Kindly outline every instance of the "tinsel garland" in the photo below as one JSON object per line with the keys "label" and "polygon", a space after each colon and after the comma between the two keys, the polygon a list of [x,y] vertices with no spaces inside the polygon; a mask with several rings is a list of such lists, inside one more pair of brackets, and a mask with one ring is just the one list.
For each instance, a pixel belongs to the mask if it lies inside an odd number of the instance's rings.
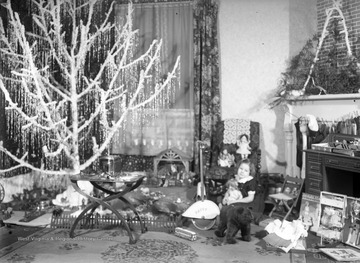
{"label": "tinsel garland", "polygon": [[[130,121],[133,123],[141,123],[144,128],[151,119],[157,118],[157,114],[159,114],[159,109],[168,109],[170,104],[175,101],[175,91],[180,85],[180,70],[178,70],[176,80],[173,79],[170,84],[170,88],[164,90],[150,103],[144,108],[137,110],[135,110],[131,116],[131,119],[127,119],[122,127],[123,130],[121,138],[117,137],[114,138],[114,143],[117,143],[117,139],[124,141],[126,140],[126,121]],[[145,87],[142,91],[136,102],[137,103],[144,101],[153,90],[148,88],[153,86],[153,85],[162,81],[162,77],[165,73],[163,71],[161,61],[157,60],[151,73],[152,79],[146,80]],[[127,89],[131,91],[135,91],[137,87],[139,76],[139,68],[133,67],[124,71],[120,77],[121,81],[120,82],[126,85]],[[155,26],[156,36],[160,37],[160,31],[167,32],[159,28],[167,26],[163,16],[160,16],[158,9],[155,9]],[[140,40],[138,37],[134,39],[135,44],[133,45],[134,49],[129,51],[129,59],[131,59],[137,54],[133,53],[137,50]],[[165,44],[162,47],[162,57],[165,57],[168,51]],[[120,28],[123,22],[123,19],[117,17],[116,22]],[[144,68],[149,62],[145,59],[140,66],[140,68]],[[124,5],[118,5],[115,7],[119,10],[127,7]],[[128,104],[131,98],[129,95],[123,103]],[[117,3],[121,2],[125,3],[128,1],[117,1]],[[121,115],[121,106],[118,114]],[[146,3],[152,3],[155,1],[149,1]],[[167,38],[163,34],[162,38]]]}
{"label": "tinsel garland", "polygon": [[[44,158],[42,150],[43,145],[47,145],[51,152],[56,146],[52,139],[54,135],[41,130],[37,128],[32,129],[31,132],[23,131],[22,127],[25,123],[14,110],[5,112],[6,122],[6,134],[4,139],[6,148],[20,156],[27,152],[29,153],[29,160],[40,167],[42,161],[46,168],[50,170],[56,170],[69,167],[68,160],[62,155]],[[81,74],[89,76],[100,66],[104,59],[107,52],[112,46],[116,37],[115,31],[111,31],[109,34],[104,34],[97,40],[86,61]],[[26,96],[21,85],[13,81],[7,80],[7,86],[13,99],[31,115],[31,116],[41,114],[38,107],[33,102],[34,99]],[[79,137],[84,138],[80,143],[80,158],[85,161],[87,156],[92,154],[92,144],[91,139],[94,135],[100,143],[107,135],[100,123],[100,118],[93,125],[91,132],[83,131]],[[119,84],[125,85],[129,91],[129,95],[136,88],[138,79],[139,70],[143,65],[137,65],[126,70],[119,78]],[[95,92],[87,94],[79,108],[79,116],[83,117],[87,119],[91,113],[99,103],[100,99]],[[154,110],[161,108],[167,108],[170,103],[174,100],[175,94],[174,89],[166,89],[154,100],[147,107]],[[49,53],[49,47],[44,43],[39,42],[38,46],[38,61],[35,62],[42,66],[48,65],[51,71],[57,70],[56,64]],[[96,25],[104,20],[107,11],[111,4],[111,0],[98,1],[93,16]],[[152,73],[154,79],[146,80],[149,87],[156,83],[161,82],[162,75],[161,63],[157,60],[155,69]],[[112,79],[114,73],[109,67],[101,79],[103,87],[108,87],[108,80]],[[10,167],[14,165],[11,159],[6,156],[2,152],[0,163],[3,168]],[[72,21],[67,15],[65,7],[61,12],[64,28],[70,27]],[[36,6],[32,4],[32,0],[26,0],[26,9],[29,17],[36,12]],[[14,64],[2,62],[2,74],[9,77],[11,68],[15,66]],[[146,86],[139,97],[137,102],[143,101],[146,97],[154,91]],[[29,172],[25,167],[8,173],[2,176],[8,177]],[[143,114],[138,114],[130,121],[145,122],[150,117]],[[113,105],[108,108],[108,119],[114,118],[114,108],[122,109],[121,105],[116,107]],[[78,90],[81,91],[86,87],[82,77],[78,75]],[[62,111],[58,113],[60,119],[69,115],[65,106]],[[77,20],[84,19],[87,15],[87,10],[83,10],[83,12],[78,15]],[[33,33],[38,34],[41,32],[33,21],[32,26]],[[173,80],[170,86],[179,86],[178,80]],[[12,30],[8,28],[9,39],[14,38],[11,34]],[[126,101],[121,102],[126,105],[132,97],[128,96]],[[74,0],[78,3],[82,3],[88,0]],[[163,1],[156,2],[182,2],[180,1]],[[133,58],[134,53],[130,53],[129,59]],[[111,22],[115,22],[113,13]],[[4,97],[1,105],[5,105]],[[150,3],[155,1],[141,1]],[[140,39],[134,39],[136,43]],[[144,61],[145,66],[148,61]],[[128,2],[126,1],[116,1],[119,2]],[[136,44],[133,48],[137,48]]]}

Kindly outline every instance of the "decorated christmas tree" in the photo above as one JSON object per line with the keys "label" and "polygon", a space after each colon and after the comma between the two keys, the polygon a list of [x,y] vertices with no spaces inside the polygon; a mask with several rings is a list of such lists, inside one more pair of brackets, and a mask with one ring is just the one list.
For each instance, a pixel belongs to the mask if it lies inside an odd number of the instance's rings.
{"label": "decorated christmas tree", "polygon": [[[144,53],[135,52],[139,40],[138,31],[133,29],[132,18],[133,6],[129,3],[127,15],[121,23],[114,21],[114,3],[110,1],[84,0],[75,1],[71,0],[27,0],[31,16],[30,22],[13,10],[12,2],[8,0],[3,6],[7,11],[7,20],[0,23],[0,50],[1,62],[0,89],[5,98],[6,120],[6,138],[0,145],[3,160],[0,174],[8,173],[20,169],[27,169],[52,175],[78,174],[93,164],[107,149],[113,137],[124,121],[129,112],[142,107],[157,108],[158,97],[168,101],[169,91],[178,79],[179,57],[167,74],[159,76],[161,40],[154,40]],[[119,111],[116,115],[121,117],[114,119],[114,109]]]}

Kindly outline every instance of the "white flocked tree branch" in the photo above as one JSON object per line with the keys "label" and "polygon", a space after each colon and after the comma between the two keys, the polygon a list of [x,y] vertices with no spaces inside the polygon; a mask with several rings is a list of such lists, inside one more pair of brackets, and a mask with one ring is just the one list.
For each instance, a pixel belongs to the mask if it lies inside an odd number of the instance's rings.
{"label": "white flocked tree branch", "polygon": [[341,9],[342,5],[342,0],[333,0],[333,6],[326,10],[326,17],[323,28],[312,64],[311,64],[307,78],[300,93],[302,95],[304,94],[307,87],[310,81],[311,80],[314,87],[320,88],[320,91],[327,92],[323,88],[315,85],[314,80],[312,75],[315,65],[319,59],[320,51],[326,38],[329,34],[328,28],[329,24],[332,19],[338,19],[343,29],[340,32],[340,34],[344,34],[344,39],[347,50],[347,57],[352,58],[353,56],[350,44],[348,30],[346,24],[345,17]]}
{"label": "white flocked tree branch", "polygon": [[[39,166],[29,162],[29,152],[24,152],[20,155],[6,148],[4,143],[0,142],[0,150],[13,160],[14,165],[0,170],[0,174],[24,167],[36,171],[56,175],[77,174],[89,167],[100,157],[110,144],[113,137],[122,125],[128,112],[149,104],[162,92],[170,88],[172,81],[177,79],[180,62],[179,57],[166,75],[157,83],[152,84],[151,91],[144,97],[144,89],[149,89],[148,79],[152,77],[155,68],[160,59],[162,40],[154,40],[147,50],[141,55],[136,57],[132,56],[136,43],[138,31],[133,29],[132,18],[133,7],[131,2],[128,6],[128,13],[124,24],[112,23],[110,18],[114,7],[112,3],[102,22],[95,23],[93,17],[98,0],[85,0],[81,1],[67,0],[31,0],[36,11],[32,16],[34,24],[32,32],[26,32],[18,14],[12,10],[11,1],[9,0],[4,4],[8,14],[8,24],[7,29],[0,23],[0,48],[1,56],[6,59],[10,74],[0,74],[0,89],[5,98],[7,112],[13,112],[21,125],[23,134],[38,131],[47,135],[49,144],[42,145],[43,155],[47,158],[62,156],[69,162],[68,168],[48,169],[43,165]],[[99,39],[110,34],[113,31],[115,36],[111,46],[105,52],[100,65],[89,74],[84,74],[84,68],[91,53],[99,43]],[[99,123],[105,136],[101,141],[92,135],[92,153],[84,160],[80,160],[80,143],[84,143],[85,137],[93,132],[94,122]],[[133,68],[139,70],[132,89],[122,82],[122,77]],[[121,114],[117,120],[108,118],[108,111],[113,108],[113,103],[120,103]],[[86,102],[87,97],[92,99],[95,106],[84,116],[80,109]],[[8,83],[18,88],[24,98],[21,104],[14,98]],[[69,21],[64,25],[64,17]],[[106,74],[106,86],[103,82]],[[78,15],[86,13],[84,17]]]}

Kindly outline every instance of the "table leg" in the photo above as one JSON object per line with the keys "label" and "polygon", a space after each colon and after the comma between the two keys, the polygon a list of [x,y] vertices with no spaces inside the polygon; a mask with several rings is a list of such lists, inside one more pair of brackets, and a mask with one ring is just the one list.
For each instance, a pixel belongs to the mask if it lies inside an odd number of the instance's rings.
{"label": "table leg", "polygon": [[127,231],[129,236],[129,242],[130,244],[134,244],[136,243],[136,239],[134,238],[133,233],[130,228],[128,223],[125,219],[117,210],[112,208],[109,204],[105,203],[104,202],[104,206],[113,212],[123,223],[123,224]]}
{"label": "table leg", "polygon": [[[142,180],[138,180],[136,183],[128,184],[127,186],[121,193],[121,195],[117,197],[118,198],[129,206],[131,210],[135,213],[136,217],[139,221],[142,233],[145,233],[147,230],[144,223],[139,214],[136,210],[135,207],[123,196],[127,193],[130,192],[135,189],[142,183],[143,179],[140,179]],[[112,196],[115,194],[119,194],[103,187],[95,182],[92,182],[93,185],[98,189]],[[112,198],[111,199],[109,197],[102,199],[105,201],[111,200],[116,198]]]}
{"label": "table leg", "polygon": [[[134,212],[140,223],[142,233],[146,232],[144,224],[135,208],[127,199],[123,197],[123,195],[137,188],[141,184],[143,177],[134,183],[127,184],[125,189],[120,192],[114,192],[102,187],[95,182],[91,182],[93,186],[106,193],[110,195],[101,199],[93,197],[83,192],[79,187],[76,180],[72,180],[73,188],[93,202],[85,208],[75,220],[70,230],[70,237],[73,238],[74,236],[74,231],[78,223],[86,216],[92,216],[96,208],[100,205],[112,211],[116,215],[118,219],[120,219],[129,235],[129,243],[132,244],[136,243],[136,240],[130,228],[128,223],[122,215],[115,209],[110,206],[107,202],[118,198],[124,202],[129,205],[129,206]],[[88,215],[87,213],[90,209],[91,211]]]}
{"label": "table leg", "polygon": [[140,224],[142,234],[143,232],[144,234],[147,230],[144,223],[139,214],[133,205],[133,204],[130,203],[125,197],[121,196],[120,195],[119,199],[128,205],[130,208],[135,214],[137,219],[138,219]]}
{"label": "table leg", "polygon": [[70,232],[70,237],[73,238],[74,236],[74,231],[76,227],[79,222],[89,210],[94,208],[95,207],[99,205],[97,203],[93,203],[89,205],[80,213],[80,214],[75,220],[71,227]]}
{"label": "table leg", "polygon": [[[132,203],[127,200],[123,195],[125,194],[121,193],[122,194],[117,193],[119,194],[109,196],[104,198],[103,201],[109,201],[117,198],[119,199],[130,207],[130,208],[134,213],[136,217],[139,221],[142,233],[145,233],[147,230],[145,226],[144,222],[141,218],[139,214]],[[106,203],[103,205],[106,206],[109,210],[113,211],[117,216],[117,214],[121,215],[118,211],[114,209],[109,205]],[[124,222],[124,224],[127,224],[127,222]],[[122,215],[121,218],[123,218]]]}
{"label": "table leg", "polygon": [[[101,204],[102,205],[110,210],[120,219],[129,235],[129,243],[132,244],[136,243],[136,239],[135,239],[131,230],[128,223],[126,221],[124,217],[116,210],[106,203],[101,201],[99,201]],[[70,237],[73,238],[74,238],[74,231],[76,228],[76,227],[80,220],[86,216],[87,211],[91,210],[89,209],[95,209],[98,205],[99,207],[99,203],[93,203],[91,204],[85,208],[75,220],[70,230]],[[92,215],[94,210],[88,215],[89,216],[91,216]]]}

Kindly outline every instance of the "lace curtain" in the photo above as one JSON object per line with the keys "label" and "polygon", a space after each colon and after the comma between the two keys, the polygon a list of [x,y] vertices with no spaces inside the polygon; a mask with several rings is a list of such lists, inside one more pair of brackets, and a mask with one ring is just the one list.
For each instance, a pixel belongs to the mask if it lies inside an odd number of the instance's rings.
{"label": "lace curtain", "polygon": [[[169,95],[170,99],[161,95],[157,100],[158,105],[151,108],[145,108],[129,113],[122,127],[114,138],[110,152],[116,154],[154,156],[167,149],[175,147],[184,152],[189,156],[193,156],[194,126],[193,99],[193,52],[192,48],[193,42],[193,5],[191,1],[179,2],[134,4],[133,23],[133,29],[139,29],[139,43],[137,51],[141,56],[154,39],[162,39],[163,44],[161,64],[155,78],[167,73],[172,67],[179,54],[181,58],[180,79],[180,87],[176,87]],[[115,19],[118,24],[123,22],[127,12],[127,5],[118,4],[115,8]],[[118,117],[116,106],[114,116]]]}

